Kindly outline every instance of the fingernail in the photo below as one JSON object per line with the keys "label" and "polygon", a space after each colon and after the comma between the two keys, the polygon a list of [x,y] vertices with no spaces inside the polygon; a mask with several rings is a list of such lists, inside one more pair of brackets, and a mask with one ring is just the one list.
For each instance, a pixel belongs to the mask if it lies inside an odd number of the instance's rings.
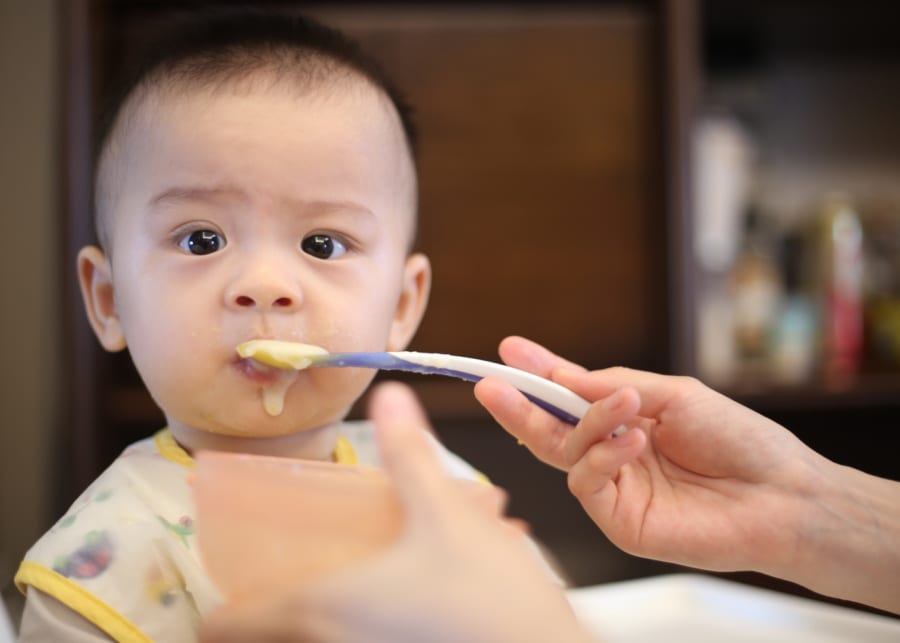
{"label": "fingernail", "polygon": [[618,389],[614,392],[604,400],[602,405],[603,409],[610,412],[615,411],[621,406],[622,400],[621,389]]}
{"label": "fingernail", "polygon": [[617,438],[625,433],[629,430],[627,426],[621,423],[615,430],[610,433],[610,438]]}

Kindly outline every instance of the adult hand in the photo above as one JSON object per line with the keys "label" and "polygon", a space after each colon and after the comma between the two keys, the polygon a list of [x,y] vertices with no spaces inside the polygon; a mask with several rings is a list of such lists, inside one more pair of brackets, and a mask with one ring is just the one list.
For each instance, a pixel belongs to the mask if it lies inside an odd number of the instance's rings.
{"label": "adult hand", "polygon": [[[476,396],[502,426],[526,445],[539,459],[568,472],[568,485],[592,519],[617,546],[636,555],[713,570],[755,570],[797,582],[827,594],[897,610],[900,571],[896,543],[900,537],[900,485],[835,464],[814,452],[783,427],[705,386],[699,380],[618,368],[590,372],[519,336],[501,342],[500,355],[506,363],[554,380],[594,403],[576,428],[566,425],[534,405],[505,382],[488,378],[476,385]],[[871,589],[872,573],[886,583]],[[630,430],[612,438],[611,433],[623,424]],[[833,562],[836,554],[845,562]]]}
{"label": "adult hand", "polygon": [[201,639],[206,643],[228,643],[242,641],[321,641],[414,642],[581,641],[589,640],[576,621],[561,587],[553,582],[521,531],[500,519],[497,498],[489,507],[473,507],[470,496],[444,474],[432,446],[423,433],[428,423],[410,390],[397,383],[384,383],[374,391],[370,407],[385,468],[397,489],[405,514],[405,525],[399,540],[384,553],[357,566],[277,594],[263,596],[219,610],[206,622]]}

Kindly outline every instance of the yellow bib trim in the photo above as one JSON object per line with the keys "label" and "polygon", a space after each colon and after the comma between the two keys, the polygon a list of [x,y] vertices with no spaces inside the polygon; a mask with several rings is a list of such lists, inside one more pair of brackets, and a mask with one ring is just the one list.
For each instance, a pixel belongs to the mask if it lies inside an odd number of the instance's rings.
{"label": "yellow bib trim", "polygon": [[190,468],[194,468],[194,460],[191,455],[180,446],[174,438],[169,428],[164,428],[157,432],[153,437],[156,448],[163,457],[177,464]]}
{"label": "yellow bib trim", "polygon": [[25,594],[29,585],[45,593],[59,601],[101,629],[116,641],[127,643],[153,643],[151,638],[144,633],[133,623],[109,605],[66,577],[38,563],[26,560],[20,566],[14,580],[19,591]]}
{"label": "yellow bib trim", "polygon": [[358,464],[358,457],[350,441],[344,435],[339,435],[334,449],[333,456],[334,462],[341,464],[349,464],[353,465]]}
{"label": "yellow bib trim", "polygon": [[[190,468],[194,468],[194,458],[179,445],[168,428],[163,428],[153,436],[154,444],[161,455],[172,462]],[[334,462],[342,464],[358,464],[358,458],[356,452],[351,443],[345,436],[339,434],[333,453]]]}

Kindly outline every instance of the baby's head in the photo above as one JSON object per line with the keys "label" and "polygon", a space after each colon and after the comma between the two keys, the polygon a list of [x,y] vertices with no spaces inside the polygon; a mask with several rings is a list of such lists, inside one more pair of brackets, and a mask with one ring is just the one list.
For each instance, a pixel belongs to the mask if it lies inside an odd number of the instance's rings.
{"label": "baby's head", "polygon": [[[143,54],[116,85],[99,128],[95,177],[95,221],[100,245],[109,251],[111,214],[124,177],[117,170],[124,137],[149,100],[188,94],[226,90],[255,94],[269,85],[292,90],[300,97],[338,89],[347,89],[348,85],[367,86],[388,103],[383,106],[398,120],[412,162],[416,144],[416,133],[409,106],[376,62],[340,32],[302,16],[249,9],[218,8],[207,13],[197,12],[175,23],[176,28],[156,42],[145,45]],[[408,195],[412,200],[410,206],[414,212],[416,195],[415,169]]]}
{"label": "baby's head", "polygon": [[[372,379],[373,372],[348,369],[315,369],[298,374],[277,372],[237,358],[235,346],[252,338],[272,338],[320,345],[332,350],[399,350],[409,342],[423,314],[431,279],[427,258],[410,252],[415,227],[417,192],[413,152],[413,133],[406,108],[372,63],[338,33],[297,17],[230,11],[219,17],[204,16],[160,45],[122,96],[99,147],[95,191],[96,223],[101,246],[82,249],[78,271],[89,317],[104,348],[114,351],[128,347],[141,376],[174,431],[200,431],[237,436],[273,436],[307,430],[340,420]],[[284,413],[267,415],[261,402],[264,394],[279,399],[286,392]]]}

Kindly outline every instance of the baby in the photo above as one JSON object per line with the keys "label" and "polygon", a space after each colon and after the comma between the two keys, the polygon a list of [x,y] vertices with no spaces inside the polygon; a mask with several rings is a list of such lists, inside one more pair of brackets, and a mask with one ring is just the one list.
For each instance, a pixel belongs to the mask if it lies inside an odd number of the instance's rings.
{"label": "baby", "polygon": [[[27,597],[20,640],[193,641],[199,621],[217,597],[195,550],[192,495],[186,480],[196,450],[210,449],[378,465],[367,423],[344,422],[345,414],[371,383],[374,371],[355,369],[278,370],[237,356],[236,345],[255,338],[297,341],[342,351],[402,350],[410,341],[425,310],[431,279],[428,258],[412,251],[417,209],[417,180],[408,110],[375,66],[337,32],[297,17],[231,11],[201,18],[170,33],[126,90],[102,139],[96,174],[96,223],[100,246],[81,249],[77,270],[90,323],[106,351],[128,350],[145,384],[166,417],[167,429],[129,447],[27,554],[15,580]],[[477,479],[477,471],[444,450],[441,456],[453,475]]]}

